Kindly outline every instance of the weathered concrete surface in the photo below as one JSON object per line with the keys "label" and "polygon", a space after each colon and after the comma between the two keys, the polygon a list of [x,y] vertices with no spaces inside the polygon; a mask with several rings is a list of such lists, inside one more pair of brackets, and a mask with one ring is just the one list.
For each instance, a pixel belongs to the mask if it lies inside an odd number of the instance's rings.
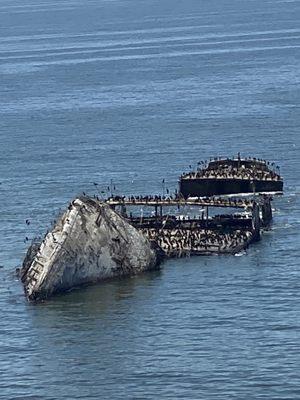
{"label": "weathered concrete surface", "polygon": [[84,197],[74,200],[50,232],[46,234],[41,244],[29,249],[23,263],[20,273],[26,295],[29,300],[45,299],[56,293],[65,291],[77,286],[116,277],[134,275],[143,271],[157,268],[159,263],[157,254],[146,237],[107,205],[96,200]]}

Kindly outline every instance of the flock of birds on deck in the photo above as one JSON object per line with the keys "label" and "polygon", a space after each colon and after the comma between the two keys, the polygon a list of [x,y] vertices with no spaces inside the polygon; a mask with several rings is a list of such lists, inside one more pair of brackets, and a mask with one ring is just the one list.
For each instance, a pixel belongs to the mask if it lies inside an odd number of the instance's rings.
{"label": "flock of birds on deck", "polygon": [[188,230],[182,229],[165,229],[145,228],[141,230],[148,239],[158,245],[167,256],[178,256],[187,255],[192,253],[219,252],[226,252],[233,251],[238,247],[246,247],[247,243],[250,242],[252,235],[251,231],[243,230],[238,230],[228,233],[220,233],[213,230],[203,229]]}
{"label": "flock of birds on deck", "polygon": [[230,166],[219,166],[217,169],[199,170],[195,172],[190,172],[182,175],[183,178],[193,178],[222,179],[242,179],[251,180],[255,179],[259,180],[280,181],[280,176],[272,171],[264,171],[260,170],[256,171],[251,168],[247,168],[242,164],[241,168],[237,168]]}
{"label": "flock of birds on deck", "polygon": [[172,195],[166,196],[157,195],[137,196],[123,196],[113,195],[106,199],[106,203],[111,204],[120,204],[120,205],[128,203],[134,204],[137,203],[158,203],[162,202],[167,203],[178,202],[178,204],[183,203],[192,203],[196,205],[207,204],[214,206],[240,207],[244,208],[253,206],[253,200],[245,198],[241,199],[216,197],[217,196],[187,199],[186,199],[176,194],[173,197]]}

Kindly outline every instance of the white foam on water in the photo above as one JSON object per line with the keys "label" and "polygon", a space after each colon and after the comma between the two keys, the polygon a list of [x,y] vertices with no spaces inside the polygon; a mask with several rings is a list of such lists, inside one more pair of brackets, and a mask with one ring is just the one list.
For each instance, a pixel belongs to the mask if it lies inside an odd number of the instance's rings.
{"label": "white foam on water", "polygon": [[242,251],[241,251],[237,253],[234,254],[235,257],[239,257],[243,256],[247,254],[245,250],[244,250]]}

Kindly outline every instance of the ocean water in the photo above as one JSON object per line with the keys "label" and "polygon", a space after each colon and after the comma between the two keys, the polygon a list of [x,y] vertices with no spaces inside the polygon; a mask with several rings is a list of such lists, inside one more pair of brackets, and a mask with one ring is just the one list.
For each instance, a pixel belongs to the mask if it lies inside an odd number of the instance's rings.
{"label": "ocean water", "polygon": [[[300,400],[300,250],[300,150],[300,0],[59,0],[0,0],[0,360],[0,399],[50,400],[59,399],[255,399]],[[285,181],[285,195],[274,199],[274,224],[261,241],[239,257],[218,256],[173,260],[165,263],[161,271],[78,290],[39,305],[27,304],[20,284],[15,278],[13,269],[21,263],[30,239],[45,232],[70,199],[83,192],[94,194],[94,181],[104,193],[112,179],[116,193],[161,193],[163,178],[170,191],[176,187],[178,176],[191,164],[214,155],[233,155],[240,151],[245,156],[252,155],[271,160],[280,165]]]}

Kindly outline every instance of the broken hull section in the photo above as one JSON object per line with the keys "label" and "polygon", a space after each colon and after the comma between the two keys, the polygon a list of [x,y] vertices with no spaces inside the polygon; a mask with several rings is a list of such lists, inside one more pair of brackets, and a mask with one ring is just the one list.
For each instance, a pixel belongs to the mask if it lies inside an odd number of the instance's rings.
{"label": "broken hull section", "polygon": [[184,178],[179,181],[179,191],[185,198],[194,197],[234,194],[240,193],[279,192],[283,192],[283,181],[278,181],[264,180],[266,181],[259,180],[249,181],[251,180],[233,179],[191,178],[190,179]]}
{"label": "broken hull section", "polygon": [[44,238],[41,244],[29,249],[24,261],[20,274],[26,295],[29,300],[38,300],[47,298],[56,293],[63,292],[75,287],[112,278],[134,275],[144,271],[158,268],[159,261],[156,252],[146,237],[117,213],[108,206],[99,201],[86,198],[80,198],[73,201],[54,227]]}

